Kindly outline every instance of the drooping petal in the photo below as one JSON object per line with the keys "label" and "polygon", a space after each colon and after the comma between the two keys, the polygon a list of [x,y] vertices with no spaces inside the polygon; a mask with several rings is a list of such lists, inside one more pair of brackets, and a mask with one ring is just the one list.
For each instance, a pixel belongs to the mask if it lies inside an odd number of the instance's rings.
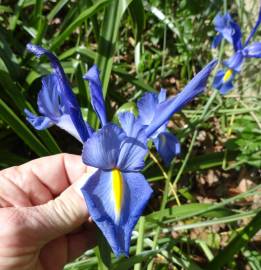
{"label": "drooping petal", "polygon": [[99,71],[97,66],[93,65],[83,77],[84,79],[89,81],[91,93],[91,100],[92,106],[94,110],[98,116],[103,126],[107,123],[106,112],[105,104],[104,101],[102,88],[102,84],[99,77]]}
{"label": "drooping petal", "polygon": [[60,87],[61,92],[61,96],[65,96],[65,104],[74,125],[78,132],[80,137],[83,142],[86,141],[89,136],[88,131],[86,128],[86,125],[82,117],[81,110],[78,103],[76,98],[71,89],[63,69],[55,55],[50,52],[47,50],[39,46],[31,44],[27,44],[27,49],[38,57],[40,57],[44,55],[48,57],[54,70],[54,72],[57,77]]}
{"label": "drooping petal", "polygon": [[156,107],[158,103],[158,99],[157,94],[153,93],[146,93],[138,100],[137,105],[139,113],[139,117],[140,121],[143,125],[149,125],[154,117],[155,111],[155,107]]}
{"label": "drooping petal", "polygon": [[133,113],[129,112],[123,112],[118,114],[118,118],[120,122],[122,128],[128,137],[136,138],[138,140],[145,144],[146,144],[147,139],[146,135],[144,131],[144,127],[140,122],[134,115]]}
{"label": "drooping petal", "polygon": [[222,84],[222,85],[219,90],[222,95],[224,95],[228,93],[228,92],[234,88],[233,84],[233,80],[231,80],[227,82]]}
{"label": "drooping petal", "polygon": [[178,111],[190,101],[197,95],[202,92],[203,92],[205,87],[207,83],[208,78],[211,72],[216,65],[217,61],[213,60],[200,71],[186,86],[183,91],[178,94],[177,96],[169,98],[165,101],[159,104],[154,109],[155,115],[151,123],[146,129],[146,134],[148,138],[162,125],[167,122],[174,113]]}
{"label": "drooping petal", "polygon": [[166,165],[169,165],[172,160],[176,155],[180,154],[180,144],[177,138],[172,134],[168,132],[162,132],[164,133],[160,133],[156,139],[154,141],[155,146],[157,150],[157,151],[163,160]]}
{"label": "drooping petal", "polygon": [[116,256],[124,253],[127,257],[129,253],[130,241],[132,232],[148,201],[152,193],[152,191],[149,185],[141,173],[122,173],[119,171],[105,171],[99,170],[90,177],[83,188],[81,189],[91,216],[106,238]]}
{"label": "drooping petal", "polygon": [[50,127],[55,124],[50,118],[43,116],[38,116],[30,112],[29,110],[25,109],[24,112],[26,115],[26,119],[35,129],[39,130],[43,130]]}
{"label": "drooping petal", "polygon": [[230,69],[235,70],[233,71],[239,72],[241,68],[242,64],[244,60],[244,57],[242,51],[237,51],[233,56],[228,59],[229,60],[224,61],[224,65],[228,67]]}
{"label": "drooping petal", "polygon": [[117,163],[118,158],[120,151],[120,147],[122,142],[126,135],[121,128],[116,125],[112,124],[107,124],[101,129],[93,134],[85,143],[83,149],[82,158],[84,163],[90,166],[102,169],[111,169],[115,167]]}
{"label": "drooping petal", "polygon": [[248,45],[250,41],[255,34],[261,22],[261,7],[260,5],[259,11],[258,18],[255,25],[252,30],[250,34],[245,42],[244,47]]}
{"label": "drooping petal", "polygon": [[243,49],[243,51],[244,57],[251,58],[261,58],[261,42],[254,42],[252,43]]}
{"label": "drooping petal", "polygon": [[220,93],[224,95],[225,94],[229,92],[233,87],[233,80],[235,76],[235,72],[232,71],[234,70],[229,69],[225,72],[224,70],[219,70],[216,74],[213,83],[213,87],[216,89],[220,91]]}
{"label": "drooping petal", "polygon": [[119,154],[117,165],[117,167],[121,169],[121,171],[140,171],[144,166],[144,159],[146,155],[148,150],[145,144],[144,144],[140,141],[134,138],[127,137],[122,142]]}

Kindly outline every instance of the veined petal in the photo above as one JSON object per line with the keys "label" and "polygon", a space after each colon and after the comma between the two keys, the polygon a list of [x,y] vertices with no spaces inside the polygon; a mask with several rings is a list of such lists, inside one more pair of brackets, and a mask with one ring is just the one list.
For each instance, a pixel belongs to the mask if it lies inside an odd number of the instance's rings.
{"label": "veined petal", "polygon": [[107,123],[106,112],[102,88],[102,84],[99,77],[99,71],[97,66],[93,65],[83,77],[84,79],[89,81],[91,93],[91,100],[92,106],[94,110],[98,116],[103,126]]}
{"label": "veined petal", "polygon": [[99,170],[90,177],[83,188],[81,189],[91,216],[106,238],[116,256],[124,253],[127,257],[129,253],[130,241],[132,232],[148,201],[152,193],[152,191],[149,185],[141,173],[123,173],[119,171],[105,171]]}
{"label": "veined petal", "polygon": [[123,112],[118,114],[118,118],[120,122],[122,128],[128,137],[136,138],[138,140],[145,144],[146,144],[147,140],[147,139],[146,135],[144,131],[144,127],[140,122],[134,115],[133,113],[129,112]]}
{"label": "veined petal", "polygon": [[121,145],[117,165],[117,167],[126,172],[131,171],[140,171],[144,166],[144,159],[146,155],[148,150],[145,144],[138,140],[133,138],[128,137],[123,140],[123,141]]}
{"label": "veined petal", "polygon": [[108,124],[101,129],[93,134],[85,143],[83,149],[82,158],[84,163],[90,166],[102,169],[111,169],[116,167],[117,162],[120,151],[120,147],[123,140],[126,136],[122,129],[116,125],[112,124]]}
{"label": "veined petal", "polygon": [[65,103],[67,111],[68,111],[74,125],[78,132],[80,137],[83,142],[86,141],[89,136],[88,132],[86,128],[86,125],[82,117],[81,111],[78,103],[76,98],[71,89],[63,69],[55,55],[50,52],[47,50],[39,46],[31,44],[27,44],[27,49],[38,57],[40,57],[44,55],[48,57],[54,70],[54,72],[57,77],[60,87],[61,92],[61,96],[67,97],[65,99]]}
{"label": "veined petal", "polygon": [[254,42],[252,43],[243,49],[243,51],[244,57],[251,58],[261,58],[261,42]]}
{"label": "veined petal", "polygon": [[179,110],[195,97],[195,96],[204,91],[204,89],[207,83],[208,78],[211,72],[216,65],[217,61],[213,60],[198,73],[186,86],[183,91],[176,96],[169,98],[165,101],[159,104],[154,109],[155,115],[152,121],[145,131],[148,138],[162,125],[167,122],[172,115]]}
{"label": "veined petal", "polygon": [[25,109],[24,112],[26,115],[26,119],[35,129],[39,130],[43,130],[50,127],[55,124],[50,118],[43,116],[38,116],[30,112],[29,110]]}
{"label": "veined petal", "polygon": [[258,18],[255,25],[252,30],[250,34],[245,42],[244,47],[248,45],[250,41],[255,34],[261,22],[261,7],[260,5],[259,11]]}
{"label": "veined petal", "polygon": [[63,114],[58,120],[58,122],[56,124],[57,126],[66,131],[74,137],[79,141],[82,142],[80,137],[73,123],[69,114]]}
{"label": "veined petal", "polygon": [[229,60],[224,61],[224,65],[228,67],[230,69],[235,70],[233,71],[239,72],[241,68],[242,64],[244,60],[244,57],[242,51],[237,51],[233,56],[228,59]]}
{"label": "veined petal", "polygon": [[39,112],[44,115],[47,116],[52,119],[56,119],[58,117],[62,114],[61,109],[62,105],[60,105],[60,99],[59,97],[61,94],[59,83],[55,74],[51,74],[42,78],[42,88],[39,93],[37,101]]}
{"label": "veined petal", "polygon": [[172,134],[168,132],[163,132],[158,135],[158,136],[154,141],[155,146],[159,154],[163,160],[166,165],[169,165],[172,160],[176,155],[180,154],[180,144],[177,138]]}
{"label": "veined petal", "polygon": [[153,93],[146,93],[138,100],[137,105],[139,113],[139,117],[138,118],[143,125],[149,125],[153,119],[155,114],[155,107],[157,106],[158,102],[158,98],[157,94]]}

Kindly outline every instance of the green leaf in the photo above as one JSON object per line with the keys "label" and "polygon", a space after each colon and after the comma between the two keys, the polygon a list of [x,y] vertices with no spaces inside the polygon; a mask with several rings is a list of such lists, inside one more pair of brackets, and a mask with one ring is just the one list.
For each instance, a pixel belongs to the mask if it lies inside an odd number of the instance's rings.
{"label": "green leaf", "polygon": [[132,269],[132,268],[135,264],[140,263],[146,260],[148,260],[157,254],[161,250],[154,250],[150,251],[145,251],[137,255],[133,256],[129,258],[123,258],[121,259],[113,265],[112,269],[114,270],[123,269],[125,270]]}
{"label": "green leaf", "polygon": [[111,73],[113,60],[113,56],[115,49],[116,42],[119,31],[120,22],[123,15],[128,6],[133,0],[114,0],[110,5],[110,6],[106,8],[103,20],[103,22],[98,45],[98,52],[96,56],[95,62],[98,66],[100,70],[100,77],[102,82],[103,90],[104,97],[106,97],[107,90]]}
{"label": "green leaf", "polygon": [[206,268],[208,270],[217,270],[222,269],[222,267],[230,263],[233,259],[234,255],[236,255],[252,238],[260,229],[261,227],[261,211],[259,211],[249,224],[235,236],[227,246],[221,251],[215,257],[208,265]]}
{"label": "green leaf", "polygon": [[139,0],[133,0],[131,4],[129,6],[129,10],[132,20],[133,30],[136,44],[140,41],[142,36],[145,25],[145,17],[144,10],[143,1]]}
{"label": "green leaf", "polygon": [[8,124],[10,125],[10,126],[25,143],[38,155],[41,156],[45,156],[49,154],[48,150],[38,139],[30,130],[16,115],[8,106],[4,101],[0,99],[0,118]]}
{"label": "green leaf", "polygon": [[101,0],[97,2],[93,5],[93,6],[85,10],[68,26],[67,26],[65,30],[52,41],[50,46],[50,50],[54,50],[58,48],[69,36],[75,29],[79,26],[89,17],[93,15],[99,11],[99,10],[112,1],[113,0]]}

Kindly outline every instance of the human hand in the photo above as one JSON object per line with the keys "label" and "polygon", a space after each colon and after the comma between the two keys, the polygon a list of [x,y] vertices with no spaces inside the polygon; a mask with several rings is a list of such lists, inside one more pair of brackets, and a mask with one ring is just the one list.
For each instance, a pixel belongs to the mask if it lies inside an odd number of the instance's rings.
{"label": "human hand", "polygon": [[17,167],[13,167],[0,171],[0,270],[62,270],[65,264],[81,255],[85,250],[94,246],[95,242],[95,226],[90,220],[84,200],[80,192],[80,187],[87,178],[87,174],[91,174],[91,168],[85,166],[82,162],[80,156],[65,154],[60,154],[34,160]]}

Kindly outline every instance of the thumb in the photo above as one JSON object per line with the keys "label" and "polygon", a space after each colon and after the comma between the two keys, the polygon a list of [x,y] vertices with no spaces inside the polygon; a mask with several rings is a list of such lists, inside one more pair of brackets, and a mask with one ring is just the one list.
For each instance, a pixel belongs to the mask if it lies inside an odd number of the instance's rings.
{"label": "thumb", "polygon": [[89,216],[87,208],[83,197],[80,189],[89,177],[90,177],[91,173],[86,173],[72,185],[68,188],[56,198],[52,200],[45,204],[33,207],[30,209],[29,213],[31,217],[34,222],[30,222],[31,230],[35,231],[38,238],[37,240],[47,242],[58,237],[68,233],[80,227],[83,223],[88,221]]}

